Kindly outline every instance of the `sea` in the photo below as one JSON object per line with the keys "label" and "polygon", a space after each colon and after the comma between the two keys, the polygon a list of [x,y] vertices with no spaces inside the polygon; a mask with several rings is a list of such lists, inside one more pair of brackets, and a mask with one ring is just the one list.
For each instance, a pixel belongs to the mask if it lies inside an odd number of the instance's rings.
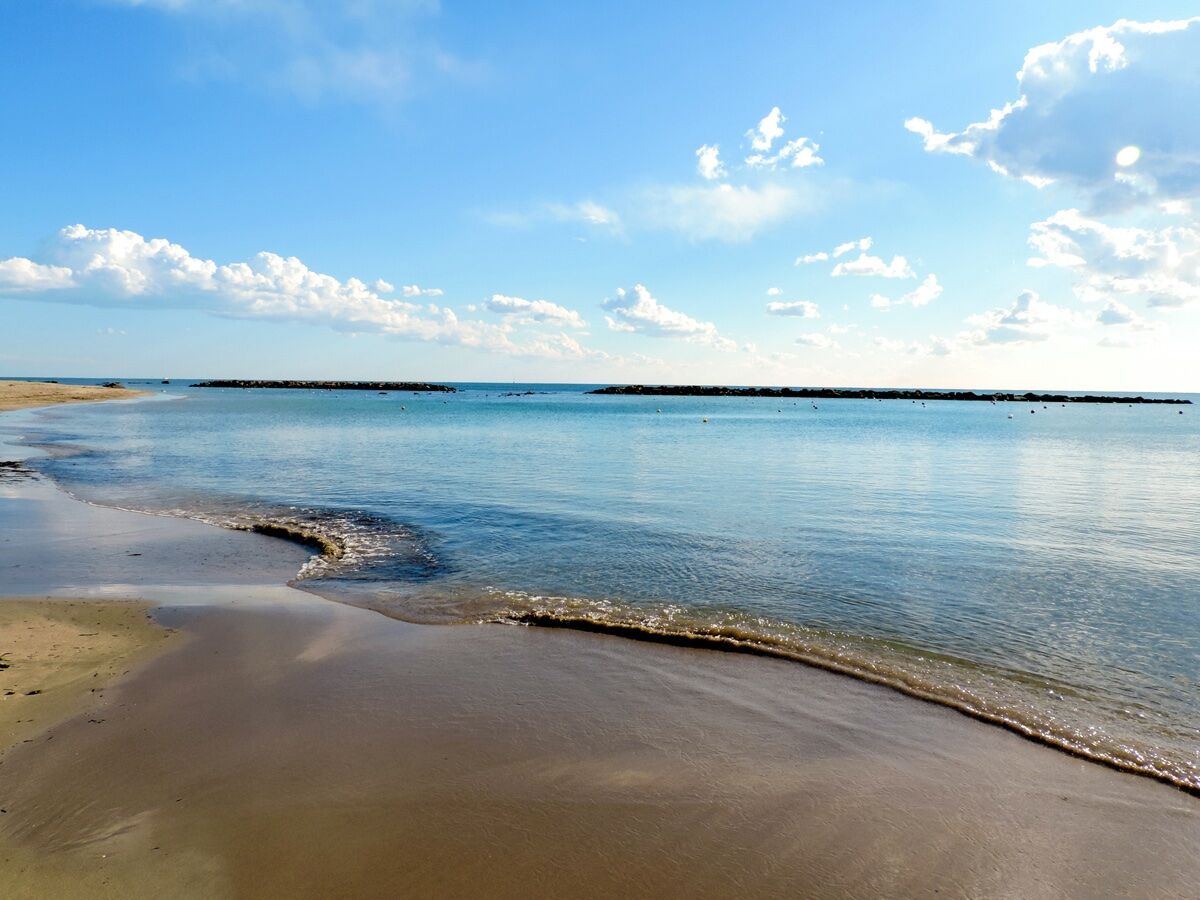
{"label": "sea", "polygon": [[22,420],[23,440],[46,451],[31,464],[88,502],[202,519],[221,526],[290,532],[314,548],[294,584],[322,596],[419,623],[575,628],[723,651],[758,653],[865,679],[989,722],[1047,745],[1200,793],[1200,400],[1193,406],[884,400],[599,396],[587,385],[461,383],[453,393],[193,388],[188,381],[124,383],[156,394],[146,400],[52,408]]}

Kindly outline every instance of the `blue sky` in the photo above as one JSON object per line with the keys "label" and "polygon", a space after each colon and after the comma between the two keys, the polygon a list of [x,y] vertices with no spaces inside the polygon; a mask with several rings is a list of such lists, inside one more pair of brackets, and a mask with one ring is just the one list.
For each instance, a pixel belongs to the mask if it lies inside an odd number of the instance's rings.
{"label": "blue sky", "polygon": [[516,4],[288,0],[0,0],[0,103],[5,111],[0,202],[0,372],[13,375],[158,375],[956,386],[1200,391],[1199,123],[1200,31],[1197,3],[625,4]]}

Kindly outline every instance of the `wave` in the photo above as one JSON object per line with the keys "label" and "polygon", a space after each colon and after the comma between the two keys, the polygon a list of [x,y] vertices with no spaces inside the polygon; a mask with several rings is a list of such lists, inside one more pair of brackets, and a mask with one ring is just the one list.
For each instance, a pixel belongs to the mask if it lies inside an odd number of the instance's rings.
{"label": "wave", "polygon": [[760,656],[800,663],[893,689],[908,696],[943,706],[1042,744],[1115,769],[1148,777],[1200,797],[1200,731],[1162,721],[1140,724],[1113,712],[1113,707],[1073,686],[1025,671],[1005,669],[893,641],[816,628],[736,612],[699,609],[675,604],[651,605],[601,599],[542,595],[475,584],[435,553],[433,540],[419,529],[382,516],[355,511],[207,499],[200,502],[136,511],[177,516],[290,541],[314,550],[291,584],[322,597],[373,610],[396,619],[426,624],[499,624],[568,629],[683,647]]}
{"label": "wave", "polygon": [[917,699],[938,704],[1055,749],[1125,772],[1146,776],[1200,797],[1200,757],[1194,748],[1195,735],[1183,731],[1159,743],[1137,739],[1090,721],[1079,704],[1095,712],[1077,688],[1029,673],[985,667],[968,660],[885,641],[734,614],[697,615],[697,611],[675,606],[650,611],[618,603],[543,597],[508,591],[502,593],[506,607],[484,621],[576,630],[689,648],[753,655],[796,662],[885,687]]}

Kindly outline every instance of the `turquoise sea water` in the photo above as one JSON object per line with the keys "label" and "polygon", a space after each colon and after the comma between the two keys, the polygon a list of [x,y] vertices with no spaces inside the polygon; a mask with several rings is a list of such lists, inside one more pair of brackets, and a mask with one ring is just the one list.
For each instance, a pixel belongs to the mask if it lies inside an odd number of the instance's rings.
{"label": "turquoise sea water", "polygon": [[242,525],[278,519],[338,536],[347,549],[342,559],[315,558],[299,576],[305,588],[402,618],[428,622],[517,621],[592,627],[753,649],[850,672],[1002,724],[1051,744],[1200,791],[1200,407],[1012,404],[889,401],[587,396],[580,385],[461,385],[458,394],[196,390],[174,384],[164,389],[176,400],[59,408],[36,416],[34,440],[54,451],[37,465],[85,499]]}

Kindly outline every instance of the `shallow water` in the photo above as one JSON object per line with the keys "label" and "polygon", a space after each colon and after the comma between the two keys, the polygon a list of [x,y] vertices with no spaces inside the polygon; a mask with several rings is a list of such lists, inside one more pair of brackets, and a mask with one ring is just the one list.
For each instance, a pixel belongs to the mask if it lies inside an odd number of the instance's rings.
{"label": "shallow water", "polygon": [[34,417],[35,440],[54,452],[37,464],[85,499],[245,525],[264,519],[291,521],[337,535],[347,548],[342,560],[314,559],[304,568],[305,587],[418,622],[513,620],[623,627],[626,634],[685,635],[714,645],[768,652],[846,671],[948,704],[1069,749],[1200,790],[1200,428],[1198,407],[1044,405],[850,400],[784,401],[766,399],[587,396],[579,386],[466,385],[455,395],[193,390],[171,385],[186,400],[59,408]]}

